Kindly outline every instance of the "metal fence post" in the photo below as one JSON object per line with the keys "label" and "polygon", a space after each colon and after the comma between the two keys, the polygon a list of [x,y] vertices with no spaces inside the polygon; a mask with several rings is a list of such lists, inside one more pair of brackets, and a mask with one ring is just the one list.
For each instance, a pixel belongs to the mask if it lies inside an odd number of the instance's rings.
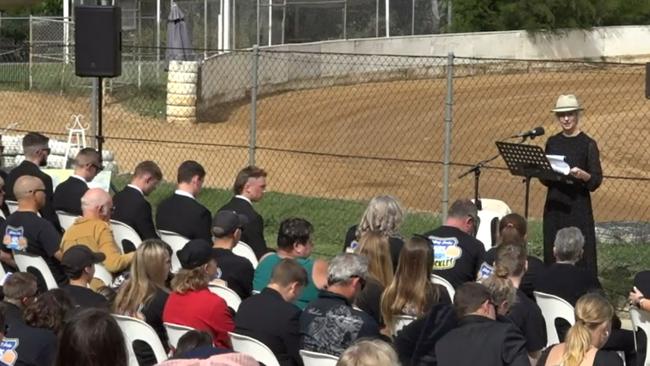
{"label": "metal fence post", "polygon": [[251,116],[249,134],[249,142],[248,157],[249,165],[255,165],[255,157],[256,135],[256,121],[257,115],[256,108],[256,104],[258,88],[258,75],[259,53],[259,48],[257,44],[253,46],[252,59],[252,73],[251,77],[252,81],[251,88]]}
{"label": "metal fence post", "polygon": [[447,66],[447,92],[445,106],[445,137],[443,171],[443,182],[442,213],[442,223],[444,224],[447,218],[448,205],[449,201],[449,176],[450,160],[451,140],[451,136],[453,104],[453,75],[454,55],[451,51],[448,55]]}
{"label": "metal fence post", "polygon": [[33,86],[33,18],[31,14],[29,16],[29,63],[28,67],[29,71],[29,90],[31,90]]}

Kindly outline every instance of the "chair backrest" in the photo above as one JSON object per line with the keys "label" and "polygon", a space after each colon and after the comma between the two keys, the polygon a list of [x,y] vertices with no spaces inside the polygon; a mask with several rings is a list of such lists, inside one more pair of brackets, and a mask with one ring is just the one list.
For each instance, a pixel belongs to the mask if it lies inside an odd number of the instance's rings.
{"label": "chair backrest", "polygon": [[[498,213],[502,217],[508,214],[512,213],[511,208],[503,201],[497,199],[485,198],[480,198],[482,210],[487,210],[492,211]],[[474,202],[474,199],[471,200]]]}
{"label": "chair backrest", "polygon": [[392,330],[392,335],[395,336],[401,329],[409,324],[415,320],[417,318],[414,316],[401,314],[399,315],[395,315],[394,318],[394,323],[395,323]]}
{"label": "chair backrest", "polygon": [[181,269],[181,265],[176,253],[183,248],[185,244],[189,241],[189,239],[177,233],[169,231],[162,230],[158,230],[158,233],[161,239],[168,244],[169,244],[173,251],[171,260],[172,264],[171,267],[171,271],[174,273],[178,272],[179,269]]}
{"label": "chair backrest", "polygon": [[646,336],[646,354],[645,359],[641,363],[637,362],[637,364],[648,366],[650,365],[650,357],[648,357],[648,350],[650,350],[650,314],[646,311],[639,309],[635,306],[630,306],[629,312],[632,325],[634,331],[634,335],[635,349],[642,348],[637,343],[637,334],[639,327],[643,330]]}
{"label": "chair backrest", "polygon": [[181,337],[186,333],[194,329],[194,328],[187,326],[172,323],[164,322],[163,324],[167,333],[168,337],[169,343],[173,348],[176,348]]}
{"label": "chair backrest", "polygon": [[484,246],[486,251],[493,247],[496,243],[498,228],[498,222],[504,215],[494,211],[488,210],[482,210],[477,212],[480,219],[480,222],[476,237],[476,238],[482,242]]}
{"label": "chair backrest", "polygon": [[258,340],[247,336],[231,332],[228,332],[234,351],[249,355],[259,362],[267,366],[279,366],[279,362],[271,350],[264,344]]}
{"label": "chair backrest", "polygon": [[138,319],[122,315],[112,314],[112,315],[116,320],[124,336],[129,357],[129,366],[137,366],[139,365],[134,351],[133,344],[136,340],[142,341],[148,344],[151,348],[156,358],[157,363],[164,362],[167,358],[165,350],[158,336],[152,327],[143,321]]}
{"label": "chair backrest", "polygon": [[304,350],[300,350],[299,353],[303,361],[304,366],[335,366],[338,361],[338,357],[332,355],[310,351]]}
{"label": "chair backrest", "polygon": [[209,284],[209,290],[217,295],[223,299],[224,299],[228,306],[237,312],[240,305],[242,301],[237,293],[231,289],[225,286],[217,284]]}
{"label": "chair backrest", "polygon": [[44,259],[40,256],[26,253],[27,252],[14,251],[14,259],[19,270],[23,272],[29,272],[28,268],[32,268],[39,272],[45,282],[48,290],[59,288],[50,269]]}
{"label": "chair backrest", "polygon": [[7,200],[5,200],[6,205],[7,204],[10,214],[16,211],[18,206],[18,205],[17,201]]}
{"label": "chair backrest", "polygon": [[435,284],[438,284],[444,286],[447,291],[450,298],[453,301],[455,293],[455,290],[451,283],[447,281],[447,280],[440,276],[435,274],[431,274],[431,282]]}
{"label": "chair backrest", "polygon": [[557,296],[545,293],[534,291],[534,295],[537,303],[541,311],[545,321],[547,334],[547,346],[559,343],[559,337],[555,325],[555,319],[560,318],[565,320],[572,325],[575,323],[575,314],[574,307],[565,300]]}
{"label": "chair backrest", "polygon": [[79,216],[74,214],[59,210],[57,210],[56,213],[61,226],[64,230],[67,230],[74,222]]}
{"label": "chair backrest", "polygon": [[106,286],[110,286],[111,285],[113,281],[113,277],[111,273],[107,270],[105,266],[100,263],[98,263],[94,265],[95,272],[93,277],[98,279],[102,281]]}
{"label": "chair backrest", "polygon": [[232,252],[237,255],[241,256],[249,260],[255,269],[258,265],[258,261],[256,256],[254,252],[251,247],[247,244],[241,241],[240,241],[233,247]]}
{"label": "chair backrest", "polygon": [[126,224],[122,222],[115,220],[111,219],[110,221],[111,227],[113,234],[114,239],[123,253],[125,252],[124,248],[125,244],[123,241],[126,240],[130,241],[136,248],[141,244],[142,240],[137,232],[133,228]]}

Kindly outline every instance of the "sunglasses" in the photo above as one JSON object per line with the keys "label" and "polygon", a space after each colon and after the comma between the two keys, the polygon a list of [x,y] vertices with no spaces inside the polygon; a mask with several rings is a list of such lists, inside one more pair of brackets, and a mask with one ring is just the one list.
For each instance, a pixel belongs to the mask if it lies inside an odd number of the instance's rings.
{"label": "sunglasses", "polygon": [[92,163],[88,165],[92,166],[91,167],[95,168],[97,172],[100,172],[104,170],[104,167],[102,165],[94,164],[96,163]]}
{"label": "sunglasses", "polygon": [[46,193],[46,189],[33,189],[35,190],[31,190],[26,193],[32,193],[36,194],[37,192],[41,192]]}

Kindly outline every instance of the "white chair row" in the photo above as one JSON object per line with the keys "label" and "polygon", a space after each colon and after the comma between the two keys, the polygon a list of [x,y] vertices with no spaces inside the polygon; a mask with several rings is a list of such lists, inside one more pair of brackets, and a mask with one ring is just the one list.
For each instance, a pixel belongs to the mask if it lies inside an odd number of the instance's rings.
{"label": "white chair row", "polygon": [[133,345],[135,341],[141,341],[147,343],[151,348],[157,361],[156,364],[164,361],[168,358],[161,341],[153,328],[144,321],[131,317],[116,314],[112,314],[122,331],[124,337],[129,358],[128,363],[129,366],[139,366],[134,350]]}
{"label": "white chair row", "polygon": [[444,286],[447,291],[449,296],[453,303],[455,292],[455,291],[454,287],[447,280],[440,276],[435,274],[431,274],[431,278],[430,279],[432,283]]}
{"label": "white chair row", "polygon": [[[249,355],[254,358],[259,362],[264,364],[267,366],[279,366],[279,363],[276,357],[270,349],[265,344],[254,338],[233,332],[229,332],[230,337],[233,348],[237,352]],[[299,351],[304,366],[335,366],[338,361],[338,357],[331,355],[304,350]]]}
{"label": "white chair row", "polygon": [[559,336],[556,329],[555,321],[558,317],[565,320],[572,325],[575,323],[575,311],[573,306],[565,300],[557,296],[545,293],[534,291],[536,302],[540,309],[545,321],[547,337],[547,346],[559,343]]}

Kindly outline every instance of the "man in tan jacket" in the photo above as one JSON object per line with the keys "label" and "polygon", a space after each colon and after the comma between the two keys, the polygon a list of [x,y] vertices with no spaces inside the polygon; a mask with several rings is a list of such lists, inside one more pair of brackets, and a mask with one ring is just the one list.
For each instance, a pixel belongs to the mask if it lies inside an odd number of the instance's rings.
{"label": "man in tan jacket", "polygon": [[[102,263],[110,273],[116,274],[127,269],[133,258],[134,252],[123,254],[122,251],[115,241],[110,224],[110,219],[113,206],[112,199],[108,193],[98,187],[87,191],[82,198],[81,202],[83,215],[75,221],[73,225],[68,228],[63,236],[61,244],[61,251],[64,253],[73,246],[78,245],[85,245],[90,248],[92,252],[100,252],[104,254],[106,258]],[[91,283],[91,288],[96,289],[102,285],[101,281],[94,279]]]}

